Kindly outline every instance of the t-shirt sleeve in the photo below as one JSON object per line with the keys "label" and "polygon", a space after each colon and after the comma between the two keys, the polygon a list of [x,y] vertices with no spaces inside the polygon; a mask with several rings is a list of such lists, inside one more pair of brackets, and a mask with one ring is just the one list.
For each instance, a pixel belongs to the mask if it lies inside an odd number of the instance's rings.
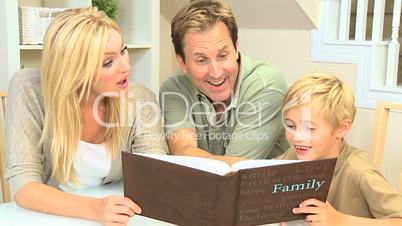
{"label": "t-shirt sleeve", "polygon": [[162,110],[164,121],[164,130],[167,136],[168,135],[178,129],[183,128],[190,128],[195,129],[195,124],[192,122],[189,110],[191,106],[190,102],[183,91],[183,87],[180,88],[178,81],[172,78],[168,78],[163,84],[160,89],[159,102]]}
{"label": "t-shirt sleeve", "polygon": [[231,136],[231,140],[226,149],[226,155],[236,156],[240,156],[251,159],[273,158],[277,156],[277,154],[282,153],[286,150],[275,150],[277,141],[284,138],[284,129],[282,121],[282,105],[283,93],[273,90],[262,90],[254,96],[248,101],[240,104],[237,124]]}
{"label": "t-shirt sleeve", "polygon": [[252,159],[274,158],[286,151],[289,146],[286,140],[282,117],[282,102],[286,88],[286,84],[281,73],[275,69],[265,64],[260,64],[246,79],[242,81],[239,103],[236,110],[237,114],[237,124],[234,129],[229,143],[226,149],[226,155],[239,156]]}
{"label": "t-shirt sleeve", "polygon": [[360,182],[360,188],[367,202],[371,212],[375,218],[402,218],[402,194],[392,187],[380,173],[373,170],[367,170],[362,176]]}

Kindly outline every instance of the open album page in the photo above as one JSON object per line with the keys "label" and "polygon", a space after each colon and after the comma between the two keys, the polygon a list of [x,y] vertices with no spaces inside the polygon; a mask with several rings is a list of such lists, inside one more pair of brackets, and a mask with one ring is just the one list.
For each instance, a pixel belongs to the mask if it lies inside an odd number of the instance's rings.
{"label": "open album page", "polygon": [[186,156],[168,155],[149,154],[141,153],[134,153],[142,156],[157,159],[159,160],[176,164],[192,168],[208,172],[223,176],[228,174],[233,171],[232,170],[228,164],[222,161],[207,158],[199,157]]}

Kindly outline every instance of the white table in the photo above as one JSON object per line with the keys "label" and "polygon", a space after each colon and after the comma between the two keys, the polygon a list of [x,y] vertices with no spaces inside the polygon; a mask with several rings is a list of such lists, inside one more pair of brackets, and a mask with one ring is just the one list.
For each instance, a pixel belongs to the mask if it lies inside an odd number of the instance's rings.
{"label": "white table", "polygon": [[[76,218],[57,216],[28,210],[19,206],[14,202],[0,204],[0,226],[102,226],[98,222]],[[108,195],[123,195],[122,182],[88,189],[79,190],[73,193],[77,194],[95,197],[104,197]],[[172,226],[172,224],[137,215],[131,218],[128,225],[131,226]]]}
{"label": "white table", "polygon": [[[28,210],[19,206],[14,202],[0,204],[0,226],[102,226],[98,222],[76,218],[57,216]],[[73,193],[81,195],[96,197],[104,197],[110,195],[123,195],[122,181],[117,183],[75,191]],[[131,226],[173,226],[173,224],[168,223],[157,220],[139,215],[136,215],[131,218],[128,225]],[[296,221],[292,222],[288,222],[285,226],[301,226],[307,225],[302,221]],[[268,226],[278,226],[278,224],[269,224]]]}

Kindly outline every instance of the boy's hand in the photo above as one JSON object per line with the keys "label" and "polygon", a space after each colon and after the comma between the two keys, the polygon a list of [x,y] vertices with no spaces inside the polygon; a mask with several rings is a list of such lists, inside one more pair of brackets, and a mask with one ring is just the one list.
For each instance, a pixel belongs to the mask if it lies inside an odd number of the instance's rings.
{"label": "boy's hand", "polygon": [[298,214],[303,213],[307,214],[305,220],[309,226],[341,226],[343,219],[343,214],[339,212],[335,209],[327,202],[325,203],[319,200],[315,199],[308,199],[301,203],[298,208],[293,208],[293,213]]}

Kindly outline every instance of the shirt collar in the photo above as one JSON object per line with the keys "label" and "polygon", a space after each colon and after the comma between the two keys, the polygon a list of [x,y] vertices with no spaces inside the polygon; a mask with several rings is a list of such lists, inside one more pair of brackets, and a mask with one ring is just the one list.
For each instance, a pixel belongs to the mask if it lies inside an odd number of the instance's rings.
{"label": "shirt collar", "polygon": [[353,148],[350,146],[348,144],[344,139],[342,143],[343,146],[341,151],[337,159],[336,165],[334,171],[334,175],[337,174],[337,173],[342,166],[343,164],[351,153],[352,153]]}

